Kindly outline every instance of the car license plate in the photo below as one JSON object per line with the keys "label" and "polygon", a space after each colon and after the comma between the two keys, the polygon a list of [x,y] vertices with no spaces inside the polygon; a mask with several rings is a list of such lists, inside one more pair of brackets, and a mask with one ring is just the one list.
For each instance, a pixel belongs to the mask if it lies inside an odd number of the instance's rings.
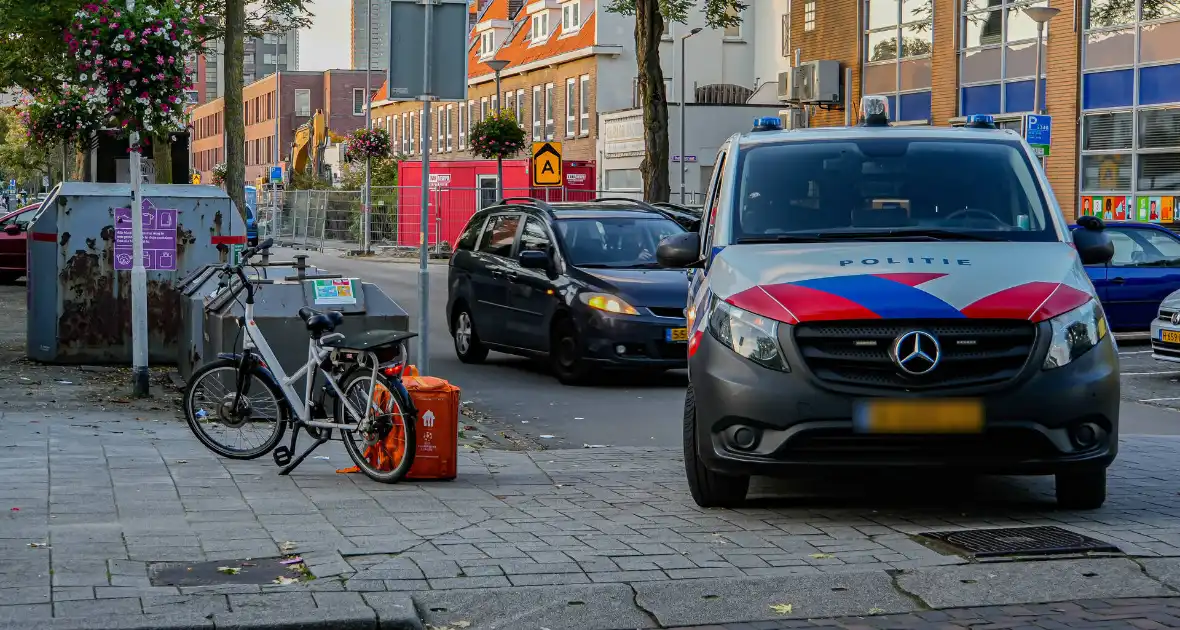
{"label": "car license plate", "polygon": [[687,342],[688,338],[688,333],[687,328],[673,328],[666,330],[666,341],[671,342]]}
{"label": "car license plate", "polygon": [[1180,331],[1166,330],[1160,330],[1160,341],[1167,343],[1180,343]]}
{"label": "car license plate", "polygon": [[984,416],[982,402],[974,399],[873,399],[859,402],[853,422],[857,431],[866,433],[919,434],[956,434],[979,433],[983,430]]}

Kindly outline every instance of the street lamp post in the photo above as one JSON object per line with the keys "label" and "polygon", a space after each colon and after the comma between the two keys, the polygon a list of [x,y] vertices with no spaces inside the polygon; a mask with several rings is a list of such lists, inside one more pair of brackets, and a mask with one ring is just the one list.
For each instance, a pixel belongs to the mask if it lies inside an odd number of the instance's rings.
{"label": "street lamp post", "polygon": [[[503,100],[503,96],[501,92],[501,72],[510,62],[505,60],[497,59],[492,59],[485,63],[494,71],[497,109],[497,116],[498,118],[502,110]],[[504,199],[503,190],[503,175],[502,156],[497,155],[497,201]]]}
{"label": "street lamp post", "polygon": [[[372,78],[371,71],[372,67],[373,27],[372,0],[368,0],[366,27],[367,32],[366,59],[366,89],[365,93],[366,129],[372,131]],[[362,250],[364,254],[369,254],[371,236],[370,232],[371,224],[371,158],[366,156],[365,169],[365,186],[363,203]]]}
{"label": "street lamp post", "polygon": [[688,33],[680,37],[679,100],[679,154],[680,167],[679,200],[681,204],[685,204],[685,191],[687,166],[685,156],[686,116],[686,110],[685,105],[686,97],[685,50],[685,41],[703,30],[699,27],[693,29]]}
{"label": "street lamp post", "polygon": [[[133,263],[131,273],[131,286],[132,384],[133,394],[138,397],[146,397],[150,394],[147,303],[146,269],[144,264],[142,188],[142,171],[141,154],[138,145],[140,138],[138,133],[131,133],[129,140],[132,149],[129,155],[129,178],[131,189],[130,213],[132,232]],[[126,0],[127,11],[135,11],[135,0]]]}
{"label": "street lamp post", "polygon": [[1034,86],[1034,105],[1033,110],[1034,114],[1043,114],[1043,106],[1041,95],[1043,54],[1044,42],[1044,29],[1046,24],[1059,13],[1061,9],[1045,6],[1025,7],[1024,11],[1037,25],[1037,43],[1036,68]]}

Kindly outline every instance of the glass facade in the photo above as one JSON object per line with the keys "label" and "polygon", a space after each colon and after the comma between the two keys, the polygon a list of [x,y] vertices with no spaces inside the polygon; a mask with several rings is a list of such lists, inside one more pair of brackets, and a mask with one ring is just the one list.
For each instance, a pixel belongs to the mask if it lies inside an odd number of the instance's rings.
{"label": "glass facade", "polygon": [[1180,205],[1180,42],[1180,0],[1087,0],[1084,13],[1085,27],[1082,66],[1082,95],[1081,160],[1079,213],[1102,213],[1110,218],[1175,223]]}
{"label": "glass facade", "polygon": [[891,118],[900,121],[928,121],[931,117],[931,62],[933,46],[933,0],[864,0],[864,39],[863,94],[887,95],[890,103]]}
{"label": "glass facade", "polygon": [[[964,116],[975,114],[990,114],[995,115],[1029,113],[1033,111],[1037,52],[1037,25],[1023,10],[1029,6],[1048,6],[1048,0],[963,0],[960,22],[960,86],[959,115]],[[1044,79],[1046,59],[1042,56],[1041,74]],[[1042,80],[1041,87],[1043,103],[1046,82]],[[1050,26],[1046,25],[1045,34],[1046,40]]]}

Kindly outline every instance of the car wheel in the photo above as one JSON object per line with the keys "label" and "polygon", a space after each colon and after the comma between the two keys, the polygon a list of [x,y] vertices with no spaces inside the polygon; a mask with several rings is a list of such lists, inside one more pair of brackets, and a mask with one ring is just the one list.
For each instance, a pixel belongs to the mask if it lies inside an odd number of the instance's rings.
{"label": "car wheel", "polygon": [[726,475],[708,470],[700,460],[698,454],[696,422],[695,393],[691,383],[687,390],[684,409],[683,430],[684,461],[689,489],[694,500],[700,507],[736,507],[744,503],[749,487],[750,477]]}
{"label": "car wheel", "polygon": [[568,385],[576,385],[586,381],[589,369],[582,352],[582,344],[574,324],[568,317],[563,316],[554,324],[550,346],[550,361],[553,372],[561,383]]}
{"label": "car wheel", "polygon": [[1106,495],[1107,477],[1105,468],[1100,468],[1064,473],[1056,473],[1056,496],[1059,507],[1063,509],[1076,510],[1091,510],[1100,508],[1105,503]]}
{"label": "car wheel", "polygon": [[452,334],[456,353],[461,362],[471,364],[482,363],[486,358],[489,351],[481,342],[477,333],[473,318],[466,304],[461,304],[455,311]]}

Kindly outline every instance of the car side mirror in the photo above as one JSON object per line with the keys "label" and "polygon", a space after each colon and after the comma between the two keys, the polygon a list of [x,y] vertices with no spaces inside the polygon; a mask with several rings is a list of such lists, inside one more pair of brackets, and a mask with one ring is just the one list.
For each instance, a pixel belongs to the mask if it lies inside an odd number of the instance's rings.
{"label": "car side mirror", "polygon": [[529,269],[535,269],[546,270],[550,265],[550,258],[546,252],[533,250],[526,250],[519,253],[518,260],[522,268]]}
{"label": "car side mirror", "polygon": [[1114,245],[1110,235],[1105,233],[1105,224],[1100,218],[1092,216],[1085,216],[1078,219],[1079,229],[1073,230],[1072,235],[1075,246],[1083,263],[1087,265],[1104,264],[1109,263],[1115,252]]}
{"label": "car side mirror", "polygon": [[665,237],[658,245],[656,257],[660,266],[667,268],[694,268],[700,266],[701,259],[700,252],[700,235],[695,232],[684,232]]}
{"label": "car side mirror", "polygon": [[14,236],[18,235],[22,233],[22,228],[19,224],[15,223],[10,223],[4,227],[4,232],[10,236]]}

